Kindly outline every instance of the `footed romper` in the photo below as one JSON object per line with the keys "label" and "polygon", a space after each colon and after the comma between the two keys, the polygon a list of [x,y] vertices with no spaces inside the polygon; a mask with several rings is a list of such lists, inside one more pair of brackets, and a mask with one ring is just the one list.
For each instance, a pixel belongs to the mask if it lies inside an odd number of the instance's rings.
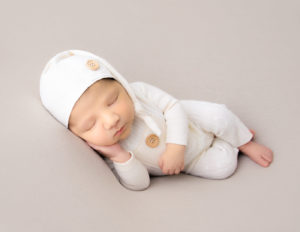
{"label": "footed romper", "polygon": [[[131,158],[124,163],[112,162],[108,160],[110,166],[122,184],[130,189],[139,190],[147,188],[150,183],[150,176],[162,176],[167,174],[163,173],[159,165],[159,161],[168,143],[182,145],[186,146],[184,158],[184,168],[182,172],[191,175],[214,179],[223,179],[233,174],[237,166],[238,147],[242,146],[251,140],[252,134],[236,115],[234,114],[223,104],[194,100],[179,100],[157,88],[148,84],[135,82],[131,85],[140,104],[140,110],[133,122],[130,135],[124,140],[120,142],[123,148],[131,153]],[[155,142],[153,147],[148,140],[149,138]]]}
{"label": "footed romper", "polygon": [[238,147],[245,144],[250,141],[253,135],[237,116],[230,111],[224,104],[220,104],[203,101],[189,100],[181,100],[181,105],[187,114],[189,119],[199,128],[206,132],[212,133],[214,136],[211,145],[199,154],[186,154],[194,156],[192,162],[185,166],[184,171],[187,174],[198,176],[211,179],[223,179],[228,177],[233,174],[237,166]]}

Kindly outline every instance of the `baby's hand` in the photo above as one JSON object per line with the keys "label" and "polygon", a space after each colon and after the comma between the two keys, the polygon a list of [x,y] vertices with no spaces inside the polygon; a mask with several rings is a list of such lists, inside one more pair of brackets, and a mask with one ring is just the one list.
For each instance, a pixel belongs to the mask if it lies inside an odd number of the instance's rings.
{"label": "baby's hand", "polygon": [[159,165],[161,169],[164,174],[170,174],[168,175],[179,174],[184,168],[184,158],[185,146],[181,145],[173,144],[167,144],[166,150],[165,151],[161,156],[159,160]]}
{"label": "baby's hand", "polygon": [[91,143],[87,142],[89,146],[90,146],[101,153],[102,154],[106,157],[113,161],[118,162],[125,162],[131,157],[130,153],[124,150],[119,143],[116,143],[112,145],[107,146],[103,146],[95,145]]}

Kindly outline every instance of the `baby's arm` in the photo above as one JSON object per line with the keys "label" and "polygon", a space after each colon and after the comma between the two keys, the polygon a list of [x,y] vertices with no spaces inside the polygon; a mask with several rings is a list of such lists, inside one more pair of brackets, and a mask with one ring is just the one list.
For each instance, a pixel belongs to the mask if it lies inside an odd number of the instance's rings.
{"label": "baby's arm", "polygon": [[108,159],[109,163],[113,162],[114,169],[114,173],[116,173],[121,184],[127,188],[133,190],[143,190],[147,188],[150,184],[150,179],[149,174],[145,166],[141,163],[136,158],[132,152],[128,152],[123,149],[119,143],[114,144],[110,146],[100,146],[89,143],[90,146],[101,153]]}
{"label": "baby's arm", "polygon": [[184,160],[185,146],[171,143],[167,143],[165,152],[161,155],[159,162],[159,165],[163,173],[171,175],[175,174],[179,174],[184,168]]}
{"label": "baby's arm", "polygon": [[157,106],[163,112],[166,123],[167,128],[166,135],[166,150],[161,156],[159,161],[159,165],[162,170],[164,174],[178,174],[184,167],[184,157],[185,147],[187,143],[188,131],[188,122],[186,114],[181,105],[179,101],[167,93],[156,87],[146,83],[140,82],[136,82],[131,84],[132,86],[139,95],[144,97],[147,101],[152,103]]}

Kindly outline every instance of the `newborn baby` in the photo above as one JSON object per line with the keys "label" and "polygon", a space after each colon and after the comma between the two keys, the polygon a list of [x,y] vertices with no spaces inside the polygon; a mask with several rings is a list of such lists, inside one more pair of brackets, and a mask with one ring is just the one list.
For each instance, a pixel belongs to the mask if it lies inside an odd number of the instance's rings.
{"label": "newborn baby", "polygon": [[76,135],[83,139],[90,146],[101,154],[122,185],[131,190],[144,190],[150,185],[150,175],[173,175],[181,172],[196,176],[213,179],[224,179],[233,174],[237,166],[237,156],[240,151],[262,166],[267,167],[272,162],[273,154],[269,148],[252,141],[255,132],[247,128],[238,117],[231,112],[225,105],[203,101],[189,100],[178,100],[155,86],[141,82],[128,83],[126,79],[110,64],[104,59],[86,51],[76,50],[68,50],[56,54],[47,64],[42,73],[40,83],[40,93],[42,102],[46,109],[61,123]]}

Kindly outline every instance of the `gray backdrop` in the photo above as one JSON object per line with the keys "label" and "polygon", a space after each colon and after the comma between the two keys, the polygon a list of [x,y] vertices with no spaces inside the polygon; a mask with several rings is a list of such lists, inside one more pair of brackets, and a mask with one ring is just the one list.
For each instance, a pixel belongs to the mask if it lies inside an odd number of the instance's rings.
{"label": "gray backdrop", "polygon": [[[89,1],[27,1],[2,1],[0,8],[0,62],[0,113],[1,126],[0,133],[1,149],[0,154],[0,231],[10,232],[23,231],[37,232],[70,231],[74,232],[91,231],[203,231],[210,232],[223,231],[300,231],[299,170],[300,155],[297,148],[300,130],[299,121],[299,101],[300,1],[255,0],[241,1],[236,0],[178,1],[165,0]],[[274,163],[268,168],[262,168],[244,156],[240,156],[238,169],[231,178],[219,181],[203,179],[186,175],[153,178],[150,187],[145,191],[130,191],[121,186],[104,162],[95,152],[61,125],[42,107],[39,97],[39,78],[44,65],[56,53],[68,49],[78,49],[87,50],[105,58],[130,81],[143,81],[157,86],[180,99],[195,99],[224,103],[243,120],[248,127],[257,131],[256,141],[272,148],[274,152]]]}

